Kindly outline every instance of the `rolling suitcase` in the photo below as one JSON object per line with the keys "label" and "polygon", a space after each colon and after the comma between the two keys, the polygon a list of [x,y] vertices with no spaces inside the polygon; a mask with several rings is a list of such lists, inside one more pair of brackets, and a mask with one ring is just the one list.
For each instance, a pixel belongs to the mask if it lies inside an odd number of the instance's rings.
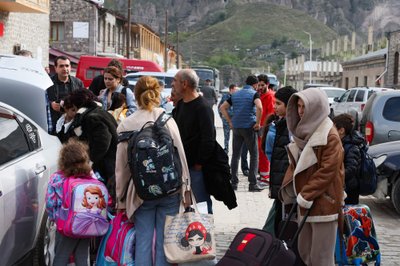
{"label": "rolling suitcase", "polygon": [[[310,208],[306,213],[291,241],[288,244],[283,240],[274,237],[269,233],[259,229],[245,228],[241,229],[234,238],[226,253],[217,264],[217,266],[237,266],[252,265],[273,266],[277,265],[282,266],[293,266],[296,262],[296,253],[289,248],[297,241],[298,235],[302,228],[309,214]],[[297,206],[297,203],[295,205],[290,213],[288,219],[289,222]],[[283,226],[282,231],[285,231],[288,222]]]}
{"label": "rolling suitcase", "polygon": [[370,262],[375,262],[375,266],[379,266],[381,261],[381,256],[378,242],[377,241],[376,233],[372,217],[368,206],[363,204],[357,205],[347,205],[343,208],[344,220],[344,224],[343,237],[341,237],[339,231],[336,243],[335,256],[336,263],[341,266],[344,265],[366,265]]}

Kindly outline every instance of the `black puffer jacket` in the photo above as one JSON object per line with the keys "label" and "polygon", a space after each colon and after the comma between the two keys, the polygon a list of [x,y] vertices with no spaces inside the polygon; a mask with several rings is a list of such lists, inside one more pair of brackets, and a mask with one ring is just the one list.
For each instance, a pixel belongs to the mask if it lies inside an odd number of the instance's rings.
{"label": "black puffer jacket", "polygon": [[359,195],[359,174],[360,170],[361,158],[360,145],[367,145],[364,139],[358,131],[353,131],[351,135],[346,135],[342,140],[343,146],[345,153],[344,159],[345,175],[345,189],[348,198],[345,200],[346,204],[357,204]]}
{"label": "black puffer jacket", "polygon": [[74,130],[79,139],[88,143],[90,158],[93,163],[93,170],[99,172],[106,182],[114,176],[115,168],[116,152],[118,137],[116,130],[117,124],[114,118],[106,111],[95,104],[87,109],[81,108],[78,112],[74,120]]}
{"label": "black puffer jacket", "polygon": [[270,166],[270,186],[271,198],[278,199],[278,193],[282,183],[284,176],[289,165],[289,161],[286,149],[286,146],[290,143],[289,134],[285,117],[275,122],[276,133],[275,138],[271,159]]}

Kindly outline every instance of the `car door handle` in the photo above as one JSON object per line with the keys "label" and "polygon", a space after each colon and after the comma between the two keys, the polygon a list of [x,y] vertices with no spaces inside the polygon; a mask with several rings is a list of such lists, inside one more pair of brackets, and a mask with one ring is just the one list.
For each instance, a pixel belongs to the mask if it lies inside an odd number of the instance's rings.
{"label": "car door handle", "polygon": [[41,165],[37,165],[35,170],[35,174],[38,175],[42,173],[47,169],[45,165],[39,166]]}

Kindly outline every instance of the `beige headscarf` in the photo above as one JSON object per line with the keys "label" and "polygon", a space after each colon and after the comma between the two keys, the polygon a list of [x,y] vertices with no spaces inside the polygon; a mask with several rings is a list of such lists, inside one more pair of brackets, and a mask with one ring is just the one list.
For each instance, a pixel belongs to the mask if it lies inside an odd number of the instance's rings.
{"label": "beige headscarf", "polygon": [[[324,92],[317,88],[310,88],[293,94],[289,100],[287,107],[287,112],[286,116],[288,129],[292,134],[295,142],[300,149],[304,148],[311,136],[321,123],[326,119],[329,114],[329,104],[327,95]],[[305,107],[303,118],[301,120],[298,113],[297,104],[299,97],[304,101]]]}

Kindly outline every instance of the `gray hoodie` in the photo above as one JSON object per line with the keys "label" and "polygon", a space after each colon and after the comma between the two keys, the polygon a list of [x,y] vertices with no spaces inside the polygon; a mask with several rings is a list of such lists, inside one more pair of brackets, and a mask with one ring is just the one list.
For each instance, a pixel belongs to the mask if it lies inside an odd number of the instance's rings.
{"label": "gray hoodie", "polygon": [[[293,135],[294,140],[301,150],[303,149],[309,139],[314,132],[323,121],[328,117],[329,113],[329,104],[327,95],[324,92],[317,88],[310,88],[293,94],[289,100],[287,107],[287,112],[286,116],[288,129]],[[303,118],[300,119],[298,112],[297,102],[300,97],[303,100],[305,107]]]}

